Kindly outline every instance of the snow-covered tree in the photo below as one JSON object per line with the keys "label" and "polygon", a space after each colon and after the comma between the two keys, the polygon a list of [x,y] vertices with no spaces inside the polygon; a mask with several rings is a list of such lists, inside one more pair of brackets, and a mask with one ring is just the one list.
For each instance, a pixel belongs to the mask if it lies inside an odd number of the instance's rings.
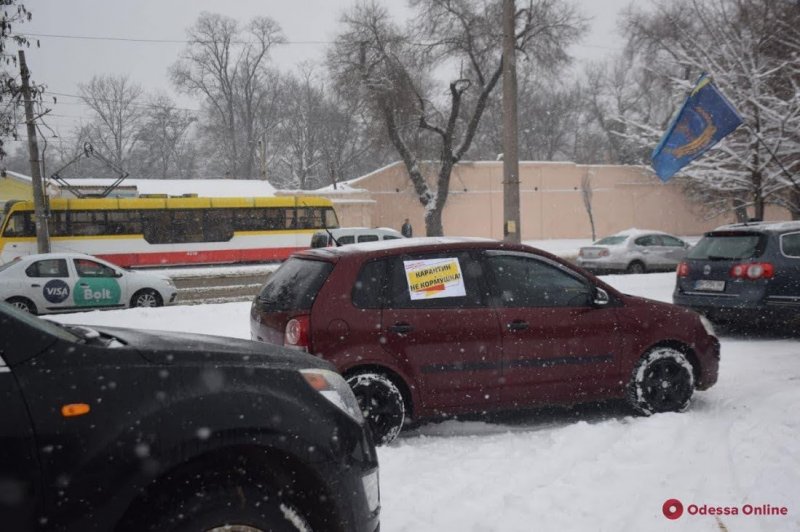
{"label": "snow-covered tree", "polygon": [[[329,64],[337,82],[344,90],[363,91],[372,111],[384,124],[385,132],[404,164],[420,202],[425,208],[426,233],[431,236],[443,234],[442,213],[447,200],[452,169],[470,149],[489,98],[501,77],[502,35],[502,3],[488,0],[412,0],[410,4],[417,14],[404,31],[391,22],[386,10],[371,2],[360,3],[345,18],[345,30],[339,35],[329,57]],[[543,67],[551,67],[568,60],[565,50],[581,33],[582,22],[571,7],[559,0],[528,0],[517,12],[517,48]],[[437,170],[434,184],[427,182],[422,162],[435,156]]]}
{"label": "snow-covered tree", "polygon": [[[674,111],[701,72],[709,73],[718,87],[732,102],[744,119],[744,125],[713,149],[684,169],[682,173],[688,178],[687,190],[716,213],[752,207],[754,216],[762,219],[766,203],[785,205],[795,216],[800,218],[800,178],[795,177],[800,161],[800,7],[796,2],[785,0],[658,0],[653,11],[631,11],[625,20],[630,50],[635,50],[643,69],[656,75],[671,85]],[[669,116],[656,114],[643,121],[642,116],[624,116],[627,129],[622,135],[652,147],[663,132]]]}

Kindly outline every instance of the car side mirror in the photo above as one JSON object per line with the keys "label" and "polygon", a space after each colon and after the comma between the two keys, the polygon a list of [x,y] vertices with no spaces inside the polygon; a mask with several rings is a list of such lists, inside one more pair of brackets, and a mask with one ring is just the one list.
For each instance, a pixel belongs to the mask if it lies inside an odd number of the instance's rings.
{"label": "car side mirror", "polygon": [[119,278],[123,277],[123,273],[121,272],[115,272],[114,275],[115,278]]}
{"label": "car side mirror", "polygon": [[608,305],[610,301],[610,298],[607,292],[603,289],[599,287],[595,287],[593,291],[593,295],[592,302],[594,306],[598,307],[602,307]]}

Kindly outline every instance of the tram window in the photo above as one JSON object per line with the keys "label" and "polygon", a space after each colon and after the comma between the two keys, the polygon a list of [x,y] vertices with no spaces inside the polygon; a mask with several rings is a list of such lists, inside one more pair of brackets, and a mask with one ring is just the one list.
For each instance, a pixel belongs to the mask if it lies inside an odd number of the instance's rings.
{"label": "tram window", "polygon": [[146,241],[151,244],[162,244],[172,242],[171,225],[171,213],[165,210],[142,211],[143,234]]}
{"label": "tram window", "polygon": [[323,208],[323,227],[332,228],[338,228],[339,226],[338,220],[334,209],[330,208]]}
{"label": "tram window", "polygon": [[286,227],[284,220],[284,209],[276,208],[250,208],[246,209],[235,209],[234,227],[236,231],[263,231],[275,229],[282,229]]}
{"label": "tram window", "polygon": [[71,234],[75,236],[92,236],[106,234],[106,222],[105,211],[72,211],[70,214],[70,222]]}
{"label": "tram window", "polygon": [[107,214],[107,234],[142,234],[142,217],[139,211],[109,211]]}
{"label": "tram window", "polygon": [[204,242],[203,223],[203,210],[177,210],[172,212],[171,242],[175,243],[196,242]]}
{"label": "tram window", "polygon": [[32,213],[28,212],[15,212],[10,218],[4,232],[4,237],[31,237],[35,236],[35,225],[34,225]]}
{"label": "tram window", "polygon": [[230,241],[233,236],[233,212],[229,209],[212,209],[204,212],[204,239],[208,242]]}
{"label": "tram window", "polygon": [[67,236],[70,234],[68,228],[68,212],[64,211],[53,211],[50,216],[49,229],[50,235],[56,237]]}

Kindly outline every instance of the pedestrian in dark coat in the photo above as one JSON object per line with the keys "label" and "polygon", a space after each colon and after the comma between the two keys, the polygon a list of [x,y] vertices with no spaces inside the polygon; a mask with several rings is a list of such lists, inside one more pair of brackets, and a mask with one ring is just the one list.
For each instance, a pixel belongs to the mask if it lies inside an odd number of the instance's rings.
{"label": "pedestrian in dark coat", "polygon": [[406,218],[401,228],[401,234],[405,237],[410,239],[413,235],[413,230],[408,218]]}

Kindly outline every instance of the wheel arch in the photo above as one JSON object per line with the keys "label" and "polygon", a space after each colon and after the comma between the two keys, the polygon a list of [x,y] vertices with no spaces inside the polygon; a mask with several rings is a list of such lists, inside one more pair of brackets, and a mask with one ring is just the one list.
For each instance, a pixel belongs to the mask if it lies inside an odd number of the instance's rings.
{"label": "wheel arch", "polygon": [[339,531],[341,520],[323,481],[315,471],[294,455],[280,448],[254,444],[234,444],[219,448],[211,449],[172,466],[161,473],[144,487],[124,512],[118,526],[121,532],[139,531],[143,521],[149,518],[153,512],[173,503],[175,497],[187,492],[215,475],[220,475],[229,479],[231,471],[244,468],[249,472],[257,469],[265,473],[262,477],[267,485],[278,491],[291,484],[290,499],[303,513],[315,529]]}
{"label": "wheel arch", "polygon": [[134,303],[136,299],[141,293],[146,292],[152,293],[156,298],[156,299],[159,304],[155,306],[164,306],[164,298],[159,290],[146,286],[138,288],[134,291],[130,298],[129,303],[129,307],[135,307]]}
{"label": "wheel arch", "polygon": [[383,374],[388,378],[399,388],[406,406],[406,414],[408,418],[413,418],[416,408],[416,397],[406,379],[398,372],[386,366],[378,364],[363,364],[347,368],[343,373],[344,378],[347,379],[357,373],[361,373],[370,371]]}
{"label": "wheel arch", "polygon": [[700,381],[702,375],[700,361],[694,350],[691,346],[678,340],[670,339],[666,339],[658,342],[648,347],[642,354],[642,356],[656,348],[665,347],[674,349],[684,354],[691,365],[695,384]]}
{"label": "wheel arch", "polygon": [[39,310],[35,303],[28,297],[24,296],[19,296],[15,295],[7,298],[2,301],[11,304],[16,300],[20,300],[26,303],[29,307],[34,315],[39,315]]}

